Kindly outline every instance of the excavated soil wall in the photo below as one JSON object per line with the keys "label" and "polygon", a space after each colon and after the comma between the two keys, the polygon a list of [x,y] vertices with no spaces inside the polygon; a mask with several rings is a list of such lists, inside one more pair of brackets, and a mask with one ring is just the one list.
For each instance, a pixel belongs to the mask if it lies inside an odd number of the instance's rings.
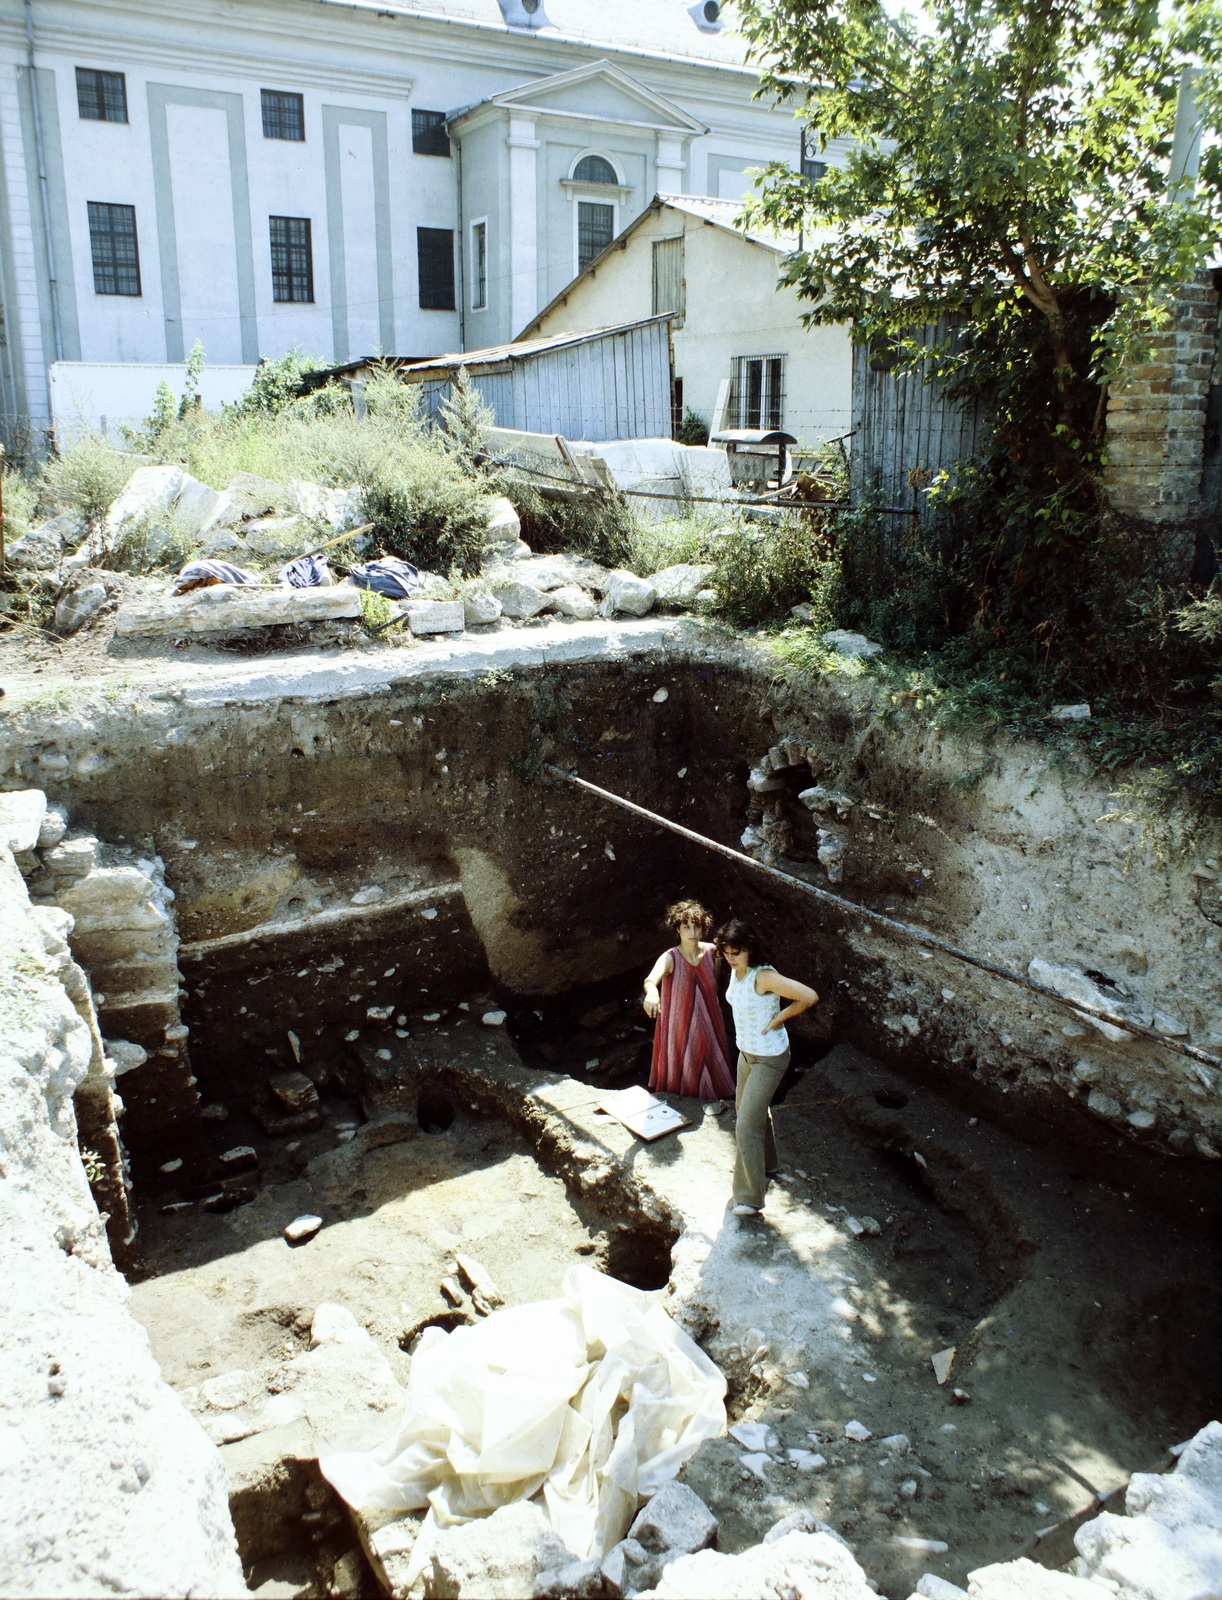
{"label": "excavated soil wall", "polygon": [[[462,995],[547,996],[638,969],[658,951],[662,907],[681,892],[704,896],[718,916],[744,915],[766,926],[780,968],[816,984],[822,999],[796,1030],[808,1056],[848,1040],[915,1080],[936,1082],[1039,1140],[1115,1165],[1194,1214],[1210,1203],[1221,1145],[1218,1074],[1143,1040],[1112,1040],[1065,1010],[803,898],[543,774],[542,762],[554,762],[726,844],[748,838],[784,869],[1025,972],[1033,958],[1087,975],[1102,996],[1176,1039],[1222,1048],[1220,842],[1204,840],[1185,859],[1158,859],[1101,784],[1033,747],[943,739],[868,682],[832,677],[796,688],[738,652],[690,649],[676,657],[431,677],[320,704],[283,696],[199,707],[181,690],[10,714],[0,735],[0,784],[39,788],[112,847],[155,851],[174,899],[189,1051],[158,1053],[124,1076],[125,1134],[139,1182],[169,1158],[195,1159],[196,1074],[254,1077],[316,1037],[376,1037]],[[798,796],[821,789],[814,809]]]}

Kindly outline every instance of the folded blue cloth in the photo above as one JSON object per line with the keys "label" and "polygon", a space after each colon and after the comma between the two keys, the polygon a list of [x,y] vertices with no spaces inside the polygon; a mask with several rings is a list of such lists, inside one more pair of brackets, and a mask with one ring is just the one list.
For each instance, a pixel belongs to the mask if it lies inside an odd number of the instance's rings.
{"label": "folded blue cloth", "polygon": [[391,599],[405,599],[421,586],[417,569],[409,563],[394,557],[384,557],[365,564],[351,567],[349,574],[353,583],[361,588],[373,590]]}
{"label": "folded blue cloth", "polygon": [[292,561],[282,569],[279,575],[279,582],[298,588],[321,586],[328,573],[328,567],[325,557],[320,555],[306,555]]}
{"label": "folded blue cloth", "polygon": [[257,584],[260,580],[230,563],[214,559],[204,559],[189,563],[181,569],[175,581],[175,591],[180,593],[195,588],[219,583],[238,584]]}

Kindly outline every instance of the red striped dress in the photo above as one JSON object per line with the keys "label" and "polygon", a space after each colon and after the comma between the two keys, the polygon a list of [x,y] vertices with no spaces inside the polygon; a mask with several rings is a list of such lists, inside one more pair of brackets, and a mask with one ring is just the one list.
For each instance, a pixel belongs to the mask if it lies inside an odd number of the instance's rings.
{"label": "red striped dress", "polygon": [[659,986],[660,1008],[655,1028],[649,1089],[708,1100],[734,1098],[736,1085],[729,1064],[729,1049],[716,991],[713,945],[702,945],[702,960],[694,967],[677,947],[671,950],[673,972],[662,977]]}

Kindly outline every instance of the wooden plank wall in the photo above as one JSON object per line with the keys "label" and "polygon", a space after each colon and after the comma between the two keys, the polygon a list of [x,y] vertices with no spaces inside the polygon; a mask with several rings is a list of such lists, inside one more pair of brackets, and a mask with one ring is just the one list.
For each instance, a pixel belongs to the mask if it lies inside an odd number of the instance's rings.
{"label": "wooden plank wall", "polygon": [[[512,372],[481,373],[477,368],[471,371],[471,381],[494,411],[497,426],[593,441],[671,436],[670,353],[667,323],[658,322],[555,350],[544,351],[513,362]],[[421,383],[421,414],[434,424],[449,390],[449,379],[430,378]]]}
{"label": "wooden plank wall", "polygon": [[[964,406],[951,401],[926,366],[906,370],[876,371],[867,346],[853,345],[852,397],[853,419],[852,451],[853,497],[856,504],[913,510],[913,491],[908,479],[911,470],[951,470],[962,460],[976,456],[983,420],[984,402]],[[951,328],[945,319],[921,331],[921,343],[927,348],[946,337]],[[924,493],[917,495],[918,510],[923,517],[929,510]]]}

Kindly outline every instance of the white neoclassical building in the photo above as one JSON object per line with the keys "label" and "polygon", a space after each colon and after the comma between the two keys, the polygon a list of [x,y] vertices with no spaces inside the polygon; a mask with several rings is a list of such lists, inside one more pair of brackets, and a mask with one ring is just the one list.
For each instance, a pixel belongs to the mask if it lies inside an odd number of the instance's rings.
{"label": "white neoclassical building", "polygon": [[199,339],[212,369],[240,368],[299,346],[333,364],[378,352],[422,356],[513,339],[660,192],[737,199],[763,162],[799,159],[799,131],[791,116],[753,98],[756,79],[717,0],[313,0],[0,0],[0,400],[8,428],[24,417],[36,433],[48,423],[51,364],[63,377],[104,362],[130,373],[144,364],[180,363]]}

